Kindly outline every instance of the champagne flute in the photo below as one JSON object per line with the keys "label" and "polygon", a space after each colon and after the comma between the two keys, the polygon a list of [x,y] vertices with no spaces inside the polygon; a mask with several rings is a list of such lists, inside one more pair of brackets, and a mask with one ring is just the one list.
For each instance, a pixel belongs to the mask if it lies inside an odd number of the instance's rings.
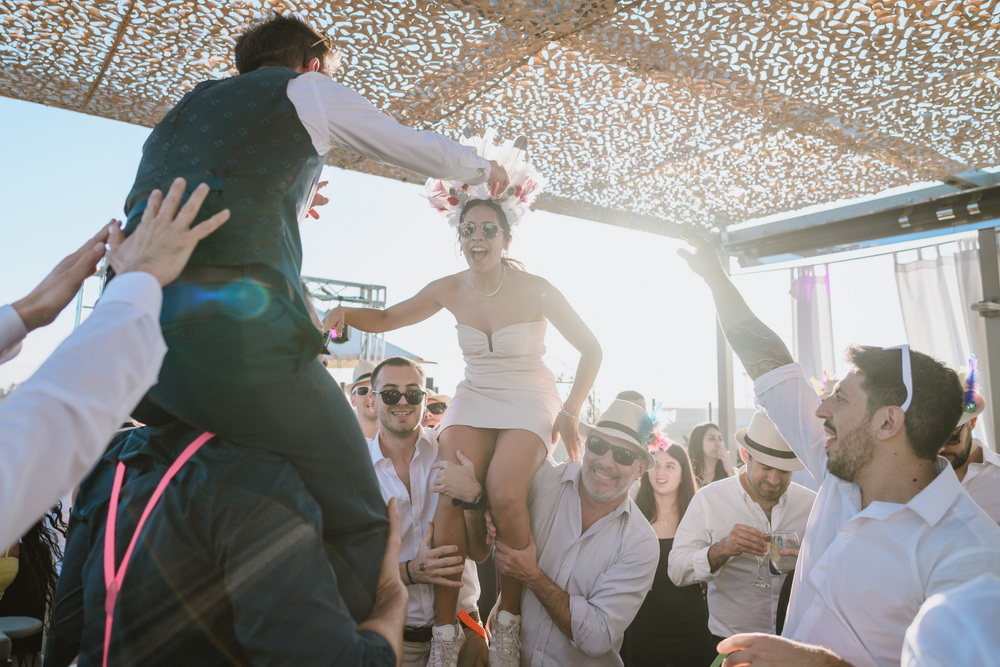
{"label": "champagne flute", "polygon": [[769,553],[772,571],[778,574],[787,574],[794,570],[797,560],[797,556],[791,555],[781,555],[780,550],[799,549],[801,544],[798,536],[795,531],[787,530],[780,530],[771,532],[771,539],[769,547]]}
{"label": "champagne flute", "polygon": [[[772,584],[763,576],[763,570],[766,556],[760,556],[754,555],[757,560],[758,566],[756,580],[751,584],[757,588],[770,588]],[[766,521],[751,521],[750,526],[766,535],[770,535],[770,524]]]}

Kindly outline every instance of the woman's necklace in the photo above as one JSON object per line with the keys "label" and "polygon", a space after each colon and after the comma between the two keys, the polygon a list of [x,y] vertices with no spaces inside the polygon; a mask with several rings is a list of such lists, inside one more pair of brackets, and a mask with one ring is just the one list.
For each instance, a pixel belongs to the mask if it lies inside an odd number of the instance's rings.
{"label": "woman's necklace", "polygon": [[506,275],[506,268],[505,264],[502,268],[502,274],[501,279],[495,290],[489,293],[482,292],[476,288],[471,279],[471,269],[467,274],[467,280],[470,287],[479,295],[485,297],[493,297],[499,292],[504,282]]}

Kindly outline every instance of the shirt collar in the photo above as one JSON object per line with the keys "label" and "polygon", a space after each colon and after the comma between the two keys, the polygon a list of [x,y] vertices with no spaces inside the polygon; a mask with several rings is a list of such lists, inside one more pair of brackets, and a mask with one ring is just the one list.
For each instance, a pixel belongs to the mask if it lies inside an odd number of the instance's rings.
{"label": "shirt collar", "polygon": [[[949,462],[942,457],[938,457],[935,463],[937,474],[933,481],[905,504],[882,502],[872,502],[862,513],[871,518],[886,519],[908,508],[930,525],[936,525],[950,510],[958,494],[963,492],[959,481]],[[838,479],[843,489],[853,491],[856,495],[860,504],[860,488],[857,484]]]}
{"label": "shirt collar", "polygon": [[[428,454],[432,456],[436,459],[438,448],[436,433],[432,429],[428,429],[422,426],[418,426],[419,434],[414,455],[414,459],[421,458]],[[367,441],[368,446],[371,459],[374,465],[379,465],[382,460],[389,461],[383,454],[379,443],[380,429],[372,439]]]}

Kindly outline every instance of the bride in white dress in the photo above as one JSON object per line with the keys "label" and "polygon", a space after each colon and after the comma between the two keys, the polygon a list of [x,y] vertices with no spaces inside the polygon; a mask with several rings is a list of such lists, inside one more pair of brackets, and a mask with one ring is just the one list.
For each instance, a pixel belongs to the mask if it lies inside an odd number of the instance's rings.
{"label": "bride in white dress", "polygon": [[[385,310],[337,307],[324,318],[324,325],[337,330],[346,325],[368,332],[385,332],[421,322],[444,308],[456,317],[458,339],[466,361],[466,374],[438,428],[441,460],[459,463],[456,450],[472,461],[486,493],[498,540],[518,550],[529,544],[530,524],[526,501],[533,475],[560,434],[571,459],[580,458],[579,414],[597,374],[602,355],[599,343],[561,293],[546,280],[529,273],[505,255],[512,239],[510,217],[516,218],[527,209],[540,181],[521,160],[487,155],[507,167],[511,185],[504,197],[493,199],[486,191],[429,183],[432,203],[447,202],[437,207],[452,216],[469,269],[434,281],[409,299]],[[546,323],[550,322],[581,354],[572,389],[562,403],[552,374],[542,361]],[[456,544],[463,559],[468,551],[462,507],[439,501],[434,520],[434,546]],[[435,586],[435,624],[455,624],[459,589]],[[501,577],[499,611],[520,615],[520,585]],[[492,146],[487,134],[486,153]]]}

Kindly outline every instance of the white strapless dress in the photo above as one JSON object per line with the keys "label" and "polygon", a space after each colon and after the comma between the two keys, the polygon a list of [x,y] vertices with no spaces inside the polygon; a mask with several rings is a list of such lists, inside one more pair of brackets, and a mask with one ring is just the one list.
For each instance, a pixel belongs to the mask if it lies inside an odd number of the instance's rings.
{"label": "white strapless dress", "polygon": [[456,325],[458,338],[466,364],[465,378],[458,386],[455,395],[438,428],[439,432],[452,425],[464,425],[482,428],[527,430],[537,434],[546,450],[550,449],[552,426],[562,402],[556,390],[555,378],[543,362],[546,319],[505,326],[490,335],[476,328],[461,324]]}

